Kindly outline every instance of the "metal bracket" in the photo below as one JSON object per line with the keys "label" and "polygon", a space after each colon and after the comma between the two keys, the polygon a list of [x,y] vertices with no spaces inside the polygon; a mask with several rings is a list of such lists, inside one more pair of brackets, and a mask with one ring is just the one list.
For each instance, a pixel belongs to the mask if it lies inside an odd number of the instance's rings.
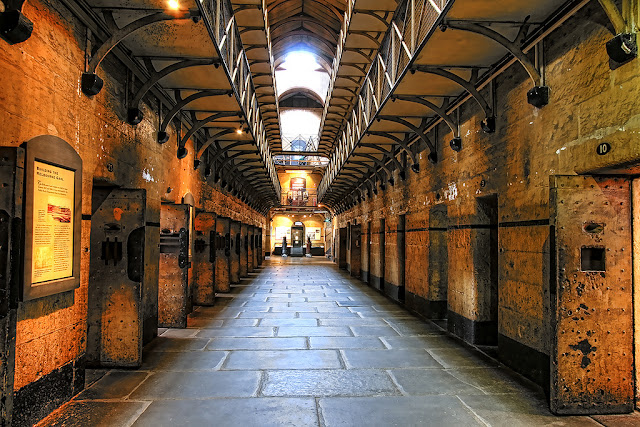
{"label": "metal bracket", "polygon": [[400,138],[390,133],[377,131],[369,131],[368,134],[379,136],[384,138],[389,139],[395,142],[411,157],[412,163],[411,169],[418,174],[419,171],[419,162],[415,153],[410,148],[406,142]]}
{"label": "metal bracket", "polygon": [[533,63],[516,43],[524,38],[528,29],[529,24],[527,22],[529,18],[528,16],[523,23],[521,29],[516,37],[515,42],[508,39],[504,36],[496,31],[486,26],[475,22],[455,21],[446,21],[442,27],[444,31],[448,28],[480,34],[500,44],[519,61],[534,83],[534,87],[527,94],[528,102],[537,108],[541,108],[548,104],[550,92],[548,86],[542,86],[542,80],[541,73]]}
{"label": "metal bracket", "polygon": [[[362,147],[370,148],[375,149],[382,152],[385,156],[389,156],[399,170],[403,170],[401,165],[392,153],[388,151],[376,144],[364,143],[360,143],[359,146]],[[392,176],[390,173],[390,180]]]}
{"label": "metal bracket", "polygon": [[101,62],[109,53],[114,48],[127,37],[138,30],[155,23],[163,21],[172,20],[190,19],[199,17],[201,13],[197,10],[192,10],[185,12],[180,12],[176,14],[169,14],[165,12],[157,12],[138,19],[128,24],[114,32],[100,47],[92,56],[87,68],[86,72],[82,74],[81,83],[81,88],[85,95],[90,96],[97,95],[101,90],[104,83],[102,79],[96,75],[96,71]]}
{"label": "metal bracket", "polygon": [[420,128],[414,125],[410,122],[406,120],[399,117],[393,116],[379,116],[375,119],[389,121],[398,123],[406,127],[416,134],[429,148],[431,152],[435,151],[435,147],[433,143],[429,140]]}
{"label": "metal bracket", "polygon": [[[222,129],[221,131],[212,136],[207,135],[207,138],[196,154],[196,159],[200,159],[207,149],[222,136],[229,134],[234,133],[234,130],[230,129]],[[207,162],[210,164],[212,162]]]}
{"label": "metal bracket", "polygon": [[219,62],[212,60],[182,60],[166,67],[159,71],[155,71],[150,59],[148,65],[147,67],[151,73],[149,80],[147,80],[137,92],[128,105],[127,118],[127,122],[132,125],[137,125],[143,120],[143,114],[138,107],[141,100],[147,93],[158,81],[172,73],[183,69],[196,66],[213,65]]}
{"label": "metal bracket", "polygon": [[374,156],[370,154],[366,153],[354,153],[351,157],[363,157],[368,159],[372,161],[385,171],[387,175],[387,179],[389,183],[393,186],[395,185],[395,181],[394,181],[392,172],[386,165],[384,158],[387,156],[383,156],[382,160],[378,159]]}
{"label": "metal bracket", "polygon": [[189,138],[193,135],[199,130],[208,124],[214,121],[225,117],[240,116],[240,114],[236,112],[219,112],[221,113],[216,113],[194,123],[192,127],[185,134],[179,141],[178,146],[178,158],[181,159],[185,157],[189,153],[185,146]]}
{"label": "metal bracket", "polygon": [[481,123],[482,130],[487,133],[491,133],[495,132],[496,122],[495,115],[492,108],[484,97],[478,91],[472,81],[468,81],[450,71],[435,67],[425,66],[416,66],[413,70],[421,72],[440,76],[452,81],[465,89],[476,101],[483,110],[485,114],[485,118]]}

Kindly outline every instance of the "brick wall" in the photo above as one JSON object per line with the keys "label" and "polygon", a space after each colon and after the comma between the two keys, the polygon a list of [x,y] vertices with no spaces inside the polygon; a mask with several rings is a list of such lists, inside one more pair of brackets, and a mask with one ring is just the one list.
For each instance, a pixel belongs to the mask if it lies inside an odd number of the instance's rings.
{"label": "brick wall", "polygon": [[[144,104],[145,120],[134,128],[125,122],[126,110],[124,103],[124,67],[111,57],[104,61],[98,72],[105,79],[105,87],[99,95],[89,99],[80,92],[79,82],[84,66],[84,47],[85,29],[65,7],[53,0],[36,0],[25,4],[24,13],[35,24],[33,34],[27,42],[12,46],[0,40],[0,146],[16,146],[36,136],[46,134],[57,135],[71,144],[83,159],[83,216],[91,215],[91,194],[94,181],[130,188],[146,188],[150,220],[158,223],[161,201],[180,202],[189,191],[194,195],[197,207],[265,228],[265,218],[238,200],[205,183],[201,172],[193,170],[194,150],[191,141],[187,144],[189,155],[183,160],[177,160],[175,131],[171,129],[171,140],[162,146],[156,142],[157,114]],[[17,424],[28,424],[42,417],[83,387],[82,357],[85,352],[89,255],[90,221],[84,219],[81,238],[83,251],[82,256],[81,287],[77,290],[20,304],[17,329],[15,379]],[[106,169],[110,162],[114,171]]]}
{"label": "brick wall", "polygon": [[[438,165],[427,162],[427,151],[420,153],[420,172],[416,174],[408,170],[406,182],[396,178],[396,183],[337,217],[336,226],[342,227],[349,221],[372,225],[371,263],[362,267],[374,275],[380,275],[379,238],[380,218],[386,218],[386,230],[393,230],[399,214],[406,214],[407,222],[405,275],[408,306],[430,317],[440,318],[448,310],[449,320],[462,325],[454,331],[472,342],[488,326],[484,322],[497,320],[495,305],[499,307],[498,339],[503,360],[538,381],[543,382],[545,365],[548,361],[550,320],[549,175],[588,172],[616,164],[636,162],[640,159],[640,149],[633,136],[640,126],[640,84],[639,61],[633,61],[615,70],[610,69],[605,43],[613,36],[598,2],[591,2],[545,40],[546,78],[552,92],[550,105],[538,110],[527,104],[526,93],[533,85],[520,65],[514,65],[496,79],[497,107],[497,133],[489,135],[482,132],[479,125],[483,115],[474,102],[467,102],[461,109],[463,149],[458,153],[451,150],[448,143],[453,136],[446,126],[438,126]],[[497,303],[488,293],[491,267],[484,258],[491,231],[478,207],[479,197],[497,195],[499,228]],[[393,241],[387,234],[386,280],[393,281],[396,276]],[[612,144],[615,152],[608,156],[597,156],[595,147],[605,139]],[[535,355],[529,366],[518,366],[518,357]]]}

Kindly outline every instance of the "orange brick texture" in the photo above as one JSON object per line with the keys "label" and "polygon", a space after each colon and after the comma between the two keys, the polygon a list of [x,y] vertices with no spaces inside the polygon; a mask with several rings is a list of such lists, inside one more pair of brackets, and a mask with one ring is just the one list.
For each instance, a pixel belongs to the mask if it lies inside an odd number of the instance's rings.
{"label": "orange brick texture", "polygon": [[[89,98],[80,92],[80,76],[84,69],[85,58],[84,47],[86,30],[66,8],[57,2],[35,0],[25,4],[23,12],[35,25],[31,38],[23,43],[11,46],[0,40],[0,146],[16,146],[36,136],[46,134],[57,135],[73,146],[83,159],[83,198],[82,213],[87,219],[91,214],[91,195],[94,182],[126,188],[146,188],[150,222],[159,223],[161,202],[181,203],[184,194],[193,193],[197,208],[265,228],[265,218],[245,204],[205,180],[201,171],[193,171],[194,149],[191,140],[187,145],[190,154],[183,160],[176,159],[176,131],[170,128],[171,140],[162,146],[156,142],[158,114],[146,104],[141,105],[145,119],[135,127],[126,124],[125,87],[125,68],[111,57],[106,58],[98,71],[106,84],[99,95]],[[15,422],[27,424],[41,418],[83,387],[82,362],[86,344],[87,298],[91,221],[83,220],[81,239],[82,248],[81,285],[78,290],[19,304],[16,342],[15,388],[17,392],[30,385],[36,387],[48,378],[60,378],[60,396],[42,396],[50,401],[44,406],[26,408]]]}

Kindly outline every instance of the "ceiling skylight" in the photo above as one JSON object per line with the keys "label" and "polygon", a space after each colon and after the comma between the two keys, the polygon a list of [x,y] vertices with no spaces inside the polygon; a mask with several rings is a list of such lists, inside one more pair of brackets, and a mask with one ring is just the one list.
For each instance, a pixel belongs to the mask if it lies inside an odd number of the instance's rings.
{"label": "ceiling skylight", "polygon": [[283,63],[276,69],[276,81],[278,96],[294,88],[305,88],[312,91],[317,94],[320,99],[325,100],[327,95],[330,77],[326,70],[317,62],[315,55],[307,51],[293,51],[288,54]]}

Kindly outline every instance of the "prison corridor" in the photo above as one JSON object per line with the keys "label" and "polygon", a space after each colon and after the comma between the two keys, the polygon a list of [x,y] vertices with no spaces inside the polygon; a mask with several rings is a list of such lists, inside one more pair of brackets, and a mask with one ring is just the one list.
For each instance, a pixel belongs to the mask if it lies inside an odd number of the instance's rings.
{"label": "prison corridor", "polygon": [[219,294],[213,307],[197,307],[189,317],[187,329],[160,329],[158,337],[145,347],[142,368],[135,370],[88,370],[85,390],[41,422],[40,426],[145,426],[198,425],[233,426],[332,426],[343,425],[392,426],[526,426],[559,425],[565,426],[640,425],[638,415],[556,417],[551,414],[543,390],[494,360],[490,348],[477,349],[446,333],[442,326],[418,317],[322,258],[290,258],[272,257],[226,294]]}

